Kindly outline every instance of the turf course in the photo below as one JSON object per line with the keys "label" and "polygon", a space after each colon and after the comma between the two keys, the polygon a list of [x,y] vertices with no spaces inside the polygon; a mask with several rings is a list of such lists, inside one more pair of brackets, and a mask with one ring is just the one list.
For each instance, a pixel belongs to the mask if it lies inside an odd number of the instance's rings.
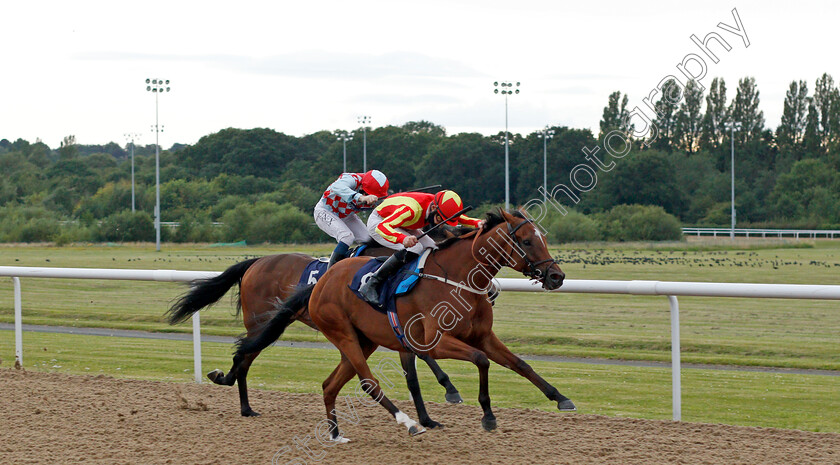
{"label": "turf course", "polygon": [[[840,241],[786,244],[770,241],[740,241],[733,247],[726,240],[718,242],[662,244],[596,244],[564,246],[553,251],[570,279],[644,279],[685,281],[838,284],[840,265]],[[682,357],[685,362],[840,370],[840,306],[837,302],[681,297]],[[670,325],[666,298],[569,294],[506,293],[495,306],[495,332],[518,353],[666,361],[670,359]],[[833,415],[840,403],[840,377],[767,374],[686,369],[683,374],[683,420],[840,432],[840,420]],[[171,327],[162,318],[171,301],[186,289],[183,284],[118,281],[23,279],[24,323],[190,332],[190,324]],[[191,380],[191,343],[25,333],[25,367],[158,379]],[[221,270],[248,257],[294,251],[326,256],[331,246],[219,248],[205,245],[164,247],[158,254],[150,244],[133,245],[48,247],[44,246],[0,246],[0,265],[148,269]],[[587,413],[670,419],[670,371],[666,369],[541,363],[531,363]],[[253,367],[251,385],[295,391],[319,392],[321,382],[339,359],[330,351],[276,348],[263,355]],[[491,390],[496,406],[551,407],[529,383],[494,366]],[[232,293],[217,306],[201,314],[204,334],[235,335],[242,331],[241,323],[233,317]],[[468,401],[474,401],[477,382],[474,367],[459,363],[444,363]],[[205,343],[205,368],[229,368],[230,346]],[[0,283],[0,322],[13,322],[11,279],[1,278]],[[297,323],[284,336],[285,340],[324,341],[321,335]],[[14,354],[12,332],[0,332],[0,355],[6,367]],[[442,397],[429,374],[421,373],[429,401]],[[404,386],[396,382],[403,398],[407,397]],[[509,269],[502,276],[516,277]]]}

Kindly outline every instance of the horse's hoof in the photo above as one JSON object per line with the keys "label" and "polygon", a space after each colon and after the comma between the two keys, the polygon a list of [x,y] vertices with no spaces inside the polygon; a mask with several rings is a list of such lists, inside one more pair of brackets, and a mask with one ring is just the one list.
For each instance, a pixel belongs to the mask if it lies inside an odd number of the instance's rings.
{"label": "horse's hoof", "polygon": [[333,442],[338,444],[342,444],[349,443],[351,440],[348,438],[342,436],[338,436],[338,437],[329,439]]}
{"label": "horse's hoof", "polygon": [[245,417],[256,417],[262,415],[257,412],[250,409],[249,410],[245,410],[241,411],[241,415]]}
{"label": "horse's hoof", "polygon": [[448,393],[448,391],[445,395],[445,398],[448,403],[457,404],[463,403],[463,400],[459,393],[457,391],[453,393]]}
{"label": "horse's hoof", "polygon": [[219,384],[219,379],[224,377],[224,373],[221,369],[217,369],[210,372],[206,375],[208,379],[217,384]]}
{"label": "horse's hoof", "polygon": [[422,434],[426,432],[425,428],[414,425],[410,427],[408,431],[410,436],[414,436]]}
{"label": "horse's hoof", "polygon": [[566,399],[562,401],[559,401],[557,406],[558,410],[563,411],[576,411],[576,407],[572,401],[568,399]]}
{"label": "horse's hoof", "polygon": [[497,423],[495,417],[490,417],[486,416],[482,418],[482,425],[485,430],[489,432],[495,430],[497,427]]}
{"label": "horse's hoof", "polygon": [[430,419],[428,422],[424,423],[420,422],[422,426],[428,429],[443,429],[444,425],[440,423]]}

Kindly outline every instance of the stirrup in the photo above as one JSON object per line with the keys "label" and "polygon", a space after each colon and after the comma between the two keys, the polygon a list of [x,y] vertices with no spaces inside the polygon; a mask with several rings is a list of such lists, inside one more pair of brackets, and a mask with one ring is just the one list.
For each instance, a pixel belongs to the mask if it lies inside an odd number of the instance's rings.
{"label": "stirrup", "polygon": [[378,307],[382,305],[379,301],[379,293],[377,288],[381,283],[380,279],[374,275],[365,283],[358,290],[364,300],[372,305]]}

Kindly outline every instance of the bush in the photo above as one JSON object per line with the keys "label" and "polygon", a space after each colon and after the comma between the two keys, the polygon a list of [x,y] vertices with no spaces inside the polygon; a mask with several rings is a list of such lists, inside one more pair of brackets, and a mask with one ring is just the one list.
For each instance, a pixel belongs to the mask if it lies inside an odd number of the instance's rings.
{"label": "bush", "polygon": [[313,223],[312,217],[289,204],[279,205],[273,202],[260,201],[253,205],[242,204],[224,214],[222,220],[224,224],[223,233],[224,240],[231,242],[245,240],[249,243],[273,242],[278,243],[301,243],[311,241],[317,230]]}
{"label": "bush", "polygon": [[208,216],[199,216],[188,214],[180,219],[180,225],[172,233],[171,240],[175,242],[216,242],[220,240],[222,236],[222,232],[221,228],[214,226]]}
{"label": "bush", "polygon": [[104,218],[98,228],[98,236],[100,240],[107,241],[123,242],[132,241],[149,241],[154,240],[156,236],[153,219],[148,213],[139,211],[133,213],[129,210],[125,210],[121,212]]}
{"label": "bush", "polygon": [[613,208],[608,212],[595,215],[602,225],[605,239],[615,241],[649,241],[682,240],[681,224],[677,218],[667,213],[662,207],[656,206],[630,205],[620,205]]}
{"label": "bush", "polygon": [[42,206],[27,206],[10,205],[0,208],[0,242],[43,242],[52,241],[58,234],[60,227],[56,215]]}
{"label": "bush", "polygon": [[55,219],[45,218],[31,219],[20,228],[19,242],[48,242],[54,240],[58,235],[60,226]]}
{"label": "bush", "polygon": [[549,219],[545,226],[547,230],[549,240],[552,244],[559,243],[594,241],[603,240],[603,234],[601,225],[597,220],[573,210],[564,215],[557,215]]}
{"label": "bush", "polygon": [[55,238],[56,245],[61,246],[76,242],[94,242],[98,240],[98,231],[96,227],[75,223],[68,223],[60,228],[58,235]]}

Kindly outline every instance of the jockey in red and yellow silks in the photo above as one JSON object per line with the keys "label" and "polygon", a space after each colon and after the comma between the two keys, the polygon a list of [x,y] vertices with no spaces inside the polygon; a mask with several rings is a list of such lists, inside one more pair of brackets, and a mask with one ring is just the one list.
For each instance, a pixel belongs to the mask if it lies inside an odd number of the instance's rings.
{"label": "jockey in red and yellow silks", "polygon": [[[434,213],[439,210],[442,215],[438,222],[456,213],[464,207],[460,198],[455,192],[446,190],[435,194],[412,192],[395,194],[387,198],[375,209],[375,213],[380,217],[381,221],[376,221],[375,232],[384,239],[392,244],[402,244],[407,236],[402,230],[422,230],[430,221]],[[447,223],[454,226],[460,224],[474,227],[478,226],[480,220],[463,215]],[[368,227],[371,236],[377,239],[377,235],[370,231],[372,223],[369,218]]]}
{"label": "jockey in red and yellow silks", "polygon": [[[380,283],[406,263],[414,259],[424,250],[435,246],[435,242],[427,236],[419,238],[425,225],[438,223],[456,214],[463,209],[463,203],[456,192],[445,190],[434,194],[414,192],[399,193],[388,197],[371,213],[367,225],[368,233],[379,244],[399,251],[388,259],[370,279],[360,287],[359,292],[370,302],[375,305],[379,304],[376,288]],[[462,225],[480,227],[483,222],[465,215],[461,215],[446,222],[451,226]]]}

